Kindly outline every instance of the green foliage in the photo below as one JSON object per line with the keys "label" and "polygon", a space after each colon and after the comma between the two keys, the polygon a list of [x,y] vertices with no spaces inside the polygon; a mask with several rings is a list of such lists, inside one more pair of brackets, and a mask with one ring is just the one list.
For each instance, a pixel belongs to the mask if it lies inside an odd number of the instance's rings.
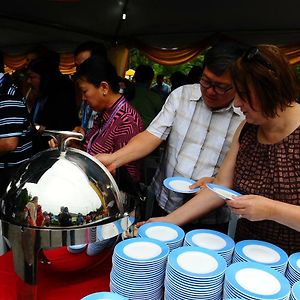
{"label": "green foliage", "polygon": [[300,64],[296,64],[298,65],[295,65],[295,69],[299,79],[300,77]]}
{"label": "green foliage", "polygon": [[134,48],[133,47],[130,51],[129,60],[129,68],[133,69],[135,70],[138,65],[142,64],[146,64],[150,65],[153,69],[155,73],[155,75],[159,74],[163,74],[167,77],[169,78],[174,71],[180,71],[185,74],[187,75],[192,67],[195,66],[201,66],[202,68],[204,58],[203,54],[198,56],[194,59],[193,60],[183,64],[172,66],[167,66],[158,64],[152,61],[143,55],[138,49]]}

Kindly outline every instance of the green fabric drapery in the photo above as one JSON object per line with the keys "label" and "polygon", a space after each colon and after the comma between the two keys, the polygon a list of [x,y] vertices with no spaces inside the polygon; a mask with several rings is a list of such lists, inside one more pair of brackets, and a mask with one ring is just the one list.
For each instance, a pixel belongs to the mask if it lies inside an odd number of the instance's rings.
{"label": "green fabric drapery", "polygon": [[[142,45],[138,45],[137,48],[147,57],[157,63],[165,65],[175,65],[184,63],[190,61],[206,49],[211,43],[213,39],[206,39],[197,45],[192,47],[188,47],[184,49],[159,49]],[[128,66],[129,49],[123,46],[111,49],[109,52],[109,57],[116,67],[119,75],[124,76]],[[7,71],[21,69],[26,65],[26,54],[16,55],[4,54],[4,62],[7,68]],[[299,44],[287,45],[280,47],[287,57],[290,63],[294,65],[300,63],[300,42]],[[60,69],[65,74],[73,74],[75,70],[75,65],[72,53],[60,53]]]}

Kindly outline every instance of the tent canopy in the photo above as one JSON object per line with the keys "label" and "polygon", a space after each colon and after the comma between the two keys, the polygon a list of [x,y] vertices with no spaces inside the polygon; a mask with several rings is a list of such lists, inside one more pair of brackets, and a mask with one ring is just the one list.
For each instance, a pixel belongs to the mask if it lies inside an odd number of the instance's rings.
{"label": "tent canopy", "polygon": [[[254,0],[250,1],[232,0],[223,1],[177,0],[25,0],[2,1],[0,8],[0,49],[6,53],[17,54],[27,50],[31,45],[40,43],[60,52],[72,51],[76,45],[87,40],[102,40],[109,44],[125,45],[129,47],[134,46],[139,43],[158,48],[182,48],[194,45],[215,34],[221,34],[240,41],[252,44],[261,43],[273,43],[279,45],[300,44],[300,33],[299,0],[274,1],[268,0]],[[122,20],[122,13],[126,13],[126,19]]]}

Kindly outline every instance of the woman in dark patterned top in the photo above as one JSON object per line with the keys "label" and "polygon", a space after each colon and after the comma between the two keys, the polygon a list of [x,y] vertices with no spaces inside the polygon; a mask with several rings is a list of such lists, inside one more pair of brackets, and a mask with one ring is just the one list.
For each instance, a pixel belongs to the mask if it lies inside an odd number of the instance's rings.
{"label": "woman in dark patterned top", "polygon": [[[260,45],[254,48],[250,48],[234,65],[232,69],[232,76],[236,91],[234,103],[244,113],[246,120],[237,130],[230,149],[214,182],[229,187],[243,194],[243,196],[236,197],[226,202],[234,213],[240,216],[237,225],[236,240],[253,239],[263,240],[276,244],[285,250],[289,254],[300,251],[300,106],[296,101],[299,92],[296,75],[286,58],[277,47],[270,45]],[[204,189],[182,207],[166,217],[164,221],[172,222],[181,225],[207,213],[224,203],[217,195],[208,189]],[[156,222],[158,218],[149,220]]]}
{"label": "woman in dark patterned top", "polygon": [[[83,100],[87,102],[92,109],[98,112],[98,116],[94,122],[94,125],[85,138],[85,142],[83,146],[85,151],[94,156],[99,153],[112,153],[126,145],[131,138],[143,130],[143,123],[139,114],[126,100],[119,92],[119,80],[117,74],[113,65],[106,60],[96,56],[88,59],[78,66],[77,71],[75,76],[82,92]],[[140,178],[139,166],[138,162],[133,162],[125,166],[133,181],[138,182]],[[84,134],[83,128],[77,127],[75,130]]]}

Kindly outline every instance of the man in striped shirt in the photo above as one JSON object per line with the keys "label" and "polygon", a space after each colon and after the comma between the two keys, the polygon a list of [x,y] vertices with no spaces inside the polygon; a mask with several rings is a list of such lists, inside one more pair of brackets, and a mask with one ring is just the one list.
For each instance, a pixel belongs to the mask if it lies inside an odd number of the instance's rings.
{"label": "man in striped shirt", "polygon": [[10,76],[0,73],[0,196],[4,193],[10,180],[17,170],[19,166],[30,158],[31,154],[32,143],[29,135],[28,124],[29,126],[28,117],[28,112],[26,106],[22,100],[22,96],[17,87],[11,80]]}

